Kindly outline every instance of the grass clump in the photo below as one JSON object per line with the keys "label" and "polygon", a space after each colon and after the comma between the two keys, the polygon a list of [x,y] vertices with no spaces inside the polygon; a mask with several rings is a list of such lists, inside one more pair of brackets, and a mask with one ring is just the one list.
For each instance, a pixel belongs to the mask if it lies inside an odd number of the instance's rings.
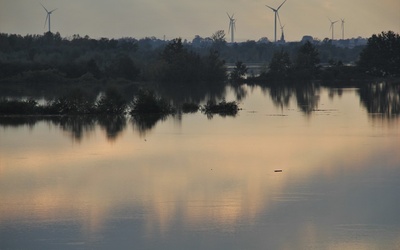
{"label": "grass clump", "polygon": [[230,102],[226,102],[225,99],[218,103],[212,100],[209,100],[205,106],[201,109],[204,113],[212,115],[213,114],[218,114],[224,116],[235,116],[239,110],[238,103],[234,101]]}

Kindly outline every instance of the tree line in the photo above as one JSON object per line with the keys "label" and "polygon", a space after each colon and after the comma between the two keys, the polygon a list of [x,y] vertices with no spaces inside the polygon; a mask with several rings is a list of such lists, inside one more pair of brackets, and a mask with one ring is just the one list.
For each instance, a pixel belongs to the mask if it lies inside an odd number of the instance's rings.
{"label": "tree line", "polygon": [[[369,79],[372,77],[390,77],[395,78],[400,76],[400,36],[392,31],[388,31],[375,35],[368,39],[366,47],[361,51],[356,65],[352,66],[347,66],[341,61],[330,60],[328,64],[322,65],[319,47],[314,45],[308,41],[300,46],[295,53],[291,55],[290,52],[282,48],[274,53],[268,67],[256,80],[267,81],[288,81],[311,80],[317,79],[322,80],[352,80]],[[238,65],[233,72],[237,71]]]}
{"label": "tree line", "polygon": [[[232,44],[226,42],[224,30],[213,33],[207,46],[194,46],[194,42],[190,43],[179,38],[168,41],[152,38],[137,39],[132,38],[110,39],[104,38],[94,39],[77,35],[63,39],[59,33],[55,34],[48,32],[43,35],[30,35],[0,34],[0,87],[4,89],[19,83],[38,88],[53,84],[57,86],[75,83],[82,86],[86,83],[101,85],[108,82],[122,81],[137,82],[157,82],[165,84],[175,83],[189,85],[224,83],[228,79],[225,63],[235,63],[236,67],[231,78],[240,79],[247,73],[245,63],[254,62],[264,63],[265,69],[258,80],[331,79],[340,78],[347,79],[360,76],[365,77],[365,73],[375,76],[399,76],[399,62],[399,35],[391,31],[371,36],[366,47],[340,48],[332,45],[328,40],[318,44],[307,43],[290,43],[284,46],[279,44],[250,41]],[[345,67],[348,62],[357,62],[358,67]],[[322,72],[321,64],[329,65]]]}

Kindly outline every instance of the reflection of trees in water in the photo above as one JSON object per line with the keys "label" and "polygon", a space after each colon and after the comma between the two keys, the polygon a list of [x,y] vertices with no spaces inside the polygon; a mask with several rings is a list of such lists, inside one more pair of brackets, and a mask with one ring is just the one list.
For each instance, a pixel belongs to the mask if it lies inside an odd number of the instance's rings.
{"label": "reflection of trees in water", "polygon": [[134,128],[136,128],[141,136],[143,136],[154,127],[157,123],[157,122],[161,120],[161,121],[165,120],[167,116],[160,114],[148,114],[144,115],[140,114],[136,114],[132,116],[131,120]]}
{"label": "reflection of trees in water", "polygon": [[244,85],[238,84],[232,84],[231,86],[231,90],[232,90],[236,98],[236,101],[239,102],[240,102],[247,97],[248,93],[247,89]]}
{"label": "reflection of trees in water", "polygon": [[63,131],[67,132],[70,138],[80,143],[83,137],[94,131],[97,125],[98,125],[105,130],[107,139],[111,141],[115,140],[118,136],[125,129],[127,122],[125,116],[40,116],[36,117],[30,116],[21,116],[15,117],[9,116],[11,117],[1,117],[0,122],[0,127],[13,127],[15,128],[23,126],[27,126],[32,129],[37,123],[44,122],[59,127]]}
{"label": "reflection of trees in water", "polygon": [[281,109],[289,107],[289,104],[291,99],[293,95],[293,90],[291,87],[285,86],[273,86],[272,88],[271,86],[269,93],[274,105],[277,107],[280,107]]}
{"label": "reflection of trees in water", "polygon": [[95,129],[96,121],[96,117],[92,116],[64,116],[66,117],[61,117],[58,119],[51,120],[53,124],[58,126],[64,131],[68,132],[71,138],[80,142],[85,134],[89,133]]}
{"label": "reflection of trees in water", "polygon": [[360,98],[360,100],[364,107],[367,109],[368,113],[376,113],[381,114],[389,118],[394,117],[398,117],[400,114],[400,84],[390,84],[383,82],[385,83],[373,84],[368,84],[362,87],[358,91]]}
{"label": "reflection of trees in water", "polygon": [[331,100],[333,100],[335,96],[338,96],[339,98],[342,97],[343,93],[343,89],[341,88],[329,88],[328,91],[328,95]]}
{"label": "reflection of trees in water", "polygon": [[[59,127],[69,135],[74,140],[80,142],[85,135],[95,130],[97,125],[104,129],[108,140],[113,141],[123,132],[127,125],[127,117],[123,116],[42,116],[35,117],[30,116],[12,116],[8,117],[0,117],[0,128],[27,126],[32,129],[39,122],[46,122]],[[296,100],[297,105],[302,112],[309,115],[318,107],[320,87],[313,84],[276,84],[269,86],[261,86],[261,91],[265,94],[269,94],[274,105],[281,108],[287,108],[292,100]],[[364,105],[369,113],[382,114],[380,117],[389,119],[400,115],[400,84],[394,84],[382,83],[380,84],[371,84],[365,85],[359,89],[358,94],[360,98],[360,102]],[[163,89],[164,93],[168,93],[168,97],[175,98],[173,102],[182,103],[189,100],[193,102],[201,102],[205,100],[222,100],[226,95],[226,86],[218,85],[210,89],[205,88],[199,93],[192,89],[186,88],[180,88]],[[155,127],[158,122],[166,119],[168,117],[160,115],[155,114],[151,115],[138,115],[132,116],[131,121],[134,128],[141,135],[145,134]],[[243,100],[248,94],[250,86],[237,85],[230,88],[236,96],[237,100]],[[340,89],[328,89],[329,97],[337,95],[341,96],[344,90]],[[174,119],[181,120],[183,115],[179,113],[174,115]]]}
{"label": "reflection of trees in water", "polygon": [[126,126],[127,120],[125,116],[119,115],[107,115],[105,116],[75,116],[63,117],[58,120],[53,121],[54,124],[59,125],[61,129],[70,133],[71,138],[80,142],[84,135],[89,133],[95,130],[97,124],[98,125],[105,130],[106,136],[109,141],[114,141],[122,133]]}
{"label": "reflection of trees in water", "polygon": [[318,106],[320,98],[319,95],[319,87],[317,87],[313,84],[307,84],[300,87],[296,87],[295,92],[296,94],[297,104],[301,111],[307,114],[311,114]]}
{"label": "reflection of trees in water", "polygon": [[166,84],[158,86],[157,91],[160,95],[164,97],[168,100],[172,101],[173,105],[177,107],[181,106],[184,103],[193,103],[200,104],[209,100],[219,101],[223,99],[226,95],[226,85],[222,83],[209,83],[207,84],[201,84],[189,86],[176,84]]}
{"label": "reflection of trees in water", "polygon": [[291,101],[295,96],[298,108],[303,112],[307,114],[311,114],[318,106],[319,102],[319,94],[320,88],[314,84],[310,83],[298,85],[290,84],[277,84],[269,86],[269,93],[274,105],[281,108],[285,107],[285,108],[289,107]]}
{"label": "reflection of trees in water", "polygon": [[121,115],[117,115],[113,116],[111,115],[107,115],[109,116],[99,116],[98,119],[98,124],[105,130],[107,139],[110,141],[115,141],[118,136],[122,133],[125,128],[127,124],[127,120],[125,116]]}
{"label": "reflection of trees in water", "polygon": [[3,116],[5,117],[0,117],[0,126],[5,128],[9,127],[16,128],[22,126],[27,126],[31,129],[34,127],[38,120],[38,118],[37,117],[15,116]]}

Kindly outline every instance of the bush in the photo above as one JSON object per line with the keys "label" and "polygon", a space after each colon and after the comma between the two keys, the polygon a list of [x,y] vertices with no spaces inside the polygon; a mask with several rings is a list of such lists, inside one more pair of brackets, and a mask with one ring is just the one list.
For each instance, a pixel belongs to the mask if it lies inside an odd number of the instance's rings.
{"label": "bush", "polygon": [[358,65],[363,69],[373,75],[380,76],[396,76],[400,75],[400,35],[391,31],[386,32],[382,32],[381,34],[375,35],[368,39],[368,43],[364,50],[360,53],[360,59]]}
{"label": "bush", "polygon": [[96,109],[97,113],[104,114],[121,114],[125,113],[127,106],[127,102],[123,97],[117,90],[113,88],[109,88],[96,104]]}
{"label": "bush", "polygon": [[174,110],[172,106],[165,100],[159,97],[157,97],[153,91],[143,90],[141,90],[134,99],[130,105],[131,109],[130,113],[133,114],[170,114],[174,112]]}
{"label": "bush", "polygon": [[39,111],[38,110],[38,104],[36,101],[32,100],[21,101],[17,100],[10,100],[2,99],[4,100],[0,100],[0,115],[25,115],[34,114]]}
{"label": "bush", "polygon": [[75,89],[70,92],[62,97],[48,103],[47,107],[43,107],[43,113],[50,114],[64,115],[71,114],[89,114],[94,112],[93,102],[91,102],[89,97],[87,93],[86,93],[80,89]]}
{"label": "bush", "polygon": [[194,103],[184,103],[182,106],[182,112],[185,113],[196,113],[199,109],[199,105]]}
{"label": "bush", "polygon": [[202,111],[207,114],[215,114],[226,115],[235,116],[239,110],[239,108],[237,102],[233,101],[231,102],[227,102],[224,100],[217,104],[215,101],[209,100],[205,106],[203,107]]}

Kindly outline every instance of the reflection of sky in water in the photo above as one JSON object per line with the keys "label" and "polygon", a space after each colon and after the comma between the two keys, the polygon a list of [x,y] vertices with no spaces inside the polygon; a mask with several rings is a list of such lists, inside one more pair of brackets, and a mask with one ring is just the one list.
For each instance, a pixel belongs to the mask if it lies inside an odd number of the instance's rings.
{"label": "reflection of sky in water", "polygon": [[[340,97],[328,98],[327,90],[320,91],[317,110],[310,115],[299,112],[295,102],[284,108],[271,106],[270,99],[256,88],[247,90],[252,93],[243,100],[243,109],[236,118],[223,118],[216,116],[210,121],[202,114],[184,115],[180,123],[170,119],[159,123],[145,135],[138,133],[130,123],[116,140],[108,141],[104,129],[87,130],[80,142],[68,139],[71,135],[50,123],[40,122],[33,127],[5,128],[0,129],[0,248],[37,247],[59,248],[215,249],[395,249],[400,247],[400,201],[397,196],[400,191],[400,131],[398,121],[372,120],[361,107],[354,91],[345,91]],[[274,169],[282,169],[283,173],[274,173]]]}

